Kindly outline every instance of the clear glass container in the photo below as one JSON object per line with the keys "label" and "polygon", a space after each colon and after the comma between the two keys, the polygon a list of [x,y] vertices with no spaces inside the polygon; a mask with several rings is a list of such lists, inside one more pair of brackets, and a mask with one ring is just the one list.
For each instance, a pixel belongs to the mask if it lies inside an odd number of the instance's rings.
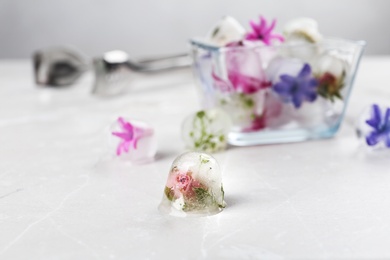
{"label": "clear glass container", "polygon": [[283,44],[276,46],[267,46],[250,43],[245,43],[227,47],[217,47],[209,45],[194,38],[191,42],[192,46],[193,66],[203,108],[219,107],[227,112],[232,120],[233,126],[228,136],[229,143],[233,145],[242,146],[273,143],[278,143],[302,141],[310,139],[327,138],[334,136],[338,130],[344,115],[354,80],[365,45],[365,41],[353,41],[338,39],[326,39],[318,43]]}

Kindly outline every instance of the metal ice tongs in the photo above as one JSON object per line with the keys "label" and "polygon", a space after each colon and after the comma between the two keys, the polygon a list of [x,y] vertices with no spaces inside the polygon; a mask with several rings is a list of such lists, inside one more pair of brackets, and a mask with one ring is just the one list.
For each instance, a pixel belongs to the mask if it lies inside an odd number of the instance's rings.
{"label": "metal ice tongs", "polygon": [[119,50],[110,51],[105,53],[100,57],[94,58],[92,64],[85,55],[72,48],[58,47],[35,52],[33,56],[35,82],[39,85],[56,87],[73,85],[86,71],[92,70],[94,77],[94,81],[92,89],[92,93],[104,96],[111,96],[123,92],[131,82],[134,75],[139,74],[152,74],[176,70],[189,67],[192,62],[188,54],[182,54],[159,58],[135,61],[130,59],[127,53]]}

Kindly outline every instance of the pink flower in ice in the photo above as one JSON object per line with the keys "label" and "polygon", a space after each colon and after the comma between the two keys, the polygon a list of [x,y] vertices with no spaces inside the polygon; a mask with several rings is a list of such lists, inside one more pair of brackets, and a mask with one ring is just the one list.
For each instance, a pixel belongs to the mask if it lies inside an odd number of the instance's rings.
{"label": "pink flower in ice", "polygon": [[245,37],[246,40],[253,41],[259,41],[259,40],[263,42],[267,45],[271,45],[271,41],[274,39],[283,42],[285,38],[281,35],[276,33],[273,33],[274,28],[276,24],[276,20],[274,19],[270,25],[268,25],[268,21],[262,16],[260,16],[260,20],[259,24],[253,21],[254,20],[250,21],[250,25],[252,28],[252,32],[249,32]]}
{"label": "pink flower in ice", "polygon": [[254,115],[254,117],[252,121],[250,126],[246,128],[243,129],[243,132],[251,132],[256,131],[262,129],[266,127],[265,116],[263,115]]}
{"label": "pink flower in ice", "polygon": [[233,86],[231,84],[220,77],[215,73],[214,69],[212,69],[211,75],[213,79],[214,83],[214,87],[220,91],[223,92],[229,92],[234,90]]}
{"label": "pink flower in ice", "polygon": [[186,172],[182,171],[175,167],[172,171],[166,185],[171,191],[174,197],[177,198],[184,196],[188,198],[192,197],[196,195],[193,189],[203,187],[203,185],[192,177],[192,172],[190,171]]}
{"label": "pink flower in ice", "polygon": [[266,78],[264,70],[262,66],[261,59],[259,55],[251,46],[244,42],[234,42],[227,45],[227,50],[225,55],[227,75],[227,80],[223,79],[212,70],[212,77],[214,81],[214,86],[219,90],[223,92],[231,92],[235,91],[241,93],[248,94],[252,94],[260,90],[271,86],[270,82]]}
{"label": "pink flower in ice", "polygon": [[122,141],[118,144],[117,148],[116,153],[119,157],[123,151],[124,152],[128,153],[129,151],[130,146],[131,146],[135,149],[137,149],[137,143],[141,138],[152,135],[153,131],[150,129],[144,129],[133,125],[129,122],[127,122],[121,117],[120,116],[117,120],[123,132],[112,132],[112,135],[116,136],[122,139]]}

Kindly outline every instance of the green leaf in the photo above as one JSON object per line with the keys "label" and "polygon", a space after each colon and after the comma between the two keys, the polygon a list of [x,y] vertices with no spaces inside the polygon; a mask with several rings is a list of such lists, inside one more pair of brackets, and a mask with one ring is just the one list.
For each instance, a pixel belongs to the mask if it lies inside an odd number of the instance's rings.
{"label": "green leaf", "polygon": [[335,96],[340,99],[343,100],[343,98],[340,93],[341,92],[336,91],[338,92],[334,93]]}
{"label": "green leaf", "polygon": [[200,203],[205,204],[209,201],[208,200],[212,198],[212,197],[206,189],[202,188],[198,187],[200,188],[193,188],[194,193],[195,192],[197,199]]}
{"label": "green leaf", "polygon": [[169,201],[172,201],[174,197],[174,193],[172,189],[166,186],[164,190],[164,192]]}
{"label": "green leaf", "polygon": [[254,101],[253,100],[248,98],[249,99],[245,99],[244,103],[245,101],[245,106],[248,108],[252,108],[254,105]]}
{"label": "green leaf", "polygon": [[220,27],[216,27],[212,33],[212,36],[215,37],[218,33],[220,29]]}
{"label": "green leaf", "polygon": [[205,164],[209,162],[210,160],[210,159],[202,157],[202,155],[200,155],[200,158],[201,164]]}
{"label": "green leaf", "polygon": [[205,111],[200,111],[198,112],[197,112],[196,116],[199,118],[203,118],[205,115]]}
{"label": "green leaf", "polygon": [[221,183],[221,187],[222,199],[222,204],[218,204],[220,208],[225,208],[224,201],[225,192],[224,191],[223,186]]}

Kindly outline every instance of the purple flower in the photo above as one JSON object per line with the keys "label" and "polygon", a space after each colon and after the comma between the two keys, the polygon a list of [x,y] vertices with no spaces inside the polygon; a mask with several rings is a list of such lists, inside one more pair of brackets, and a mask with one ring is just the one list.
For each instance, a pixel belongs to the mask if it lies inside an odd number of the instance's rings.
{"label": "purple flower", "polygon": [[318,81],[311,76],[311,69],[310,65],[306,63],[296,77],[290,75],[284,74],[280,76],[280,81],[273,86],[273,90],[279,95],[284,102],[292,102],[296,108],[299,108],[305,100],[306,101],[313,102],[317,97],[317,93]]}
{"label": "purple flower", "polygon": [[366,141],[369,146],[373,146],[377,144],[379,142],[383,140],[388,148],[389,146],[390,148],[390,108],[387,108],[385,113],[383,116],[378,104],[373,104],[372,107],[371,114],[371,118],[365,121],[373,130],[366,136]]}
{"label": "purple flower", "polygon": [[112,132],[112,135],[116,136],[122,139],[122,141],[118,144],[117,148],[116,153],[119,157],[123,151],[124,152],[128,153],[131,145],[135,149],[137,149],[137,143],[141,138],[152,135],[152,131],[153,130],[140,128],[133,125],[129,122],[127,122],[121,117],[120,116],[117,120],[123,132]]}
{"label": "purple flower", "polygon": [[272,32],[276,24],[275,18],[269,26],[268,23],[266,19],[262,16],[260,16],[260,21],[258,25],[255,21],[250,21],[250,25],[252,28],[252,32],[248,33],[245,37],[246,40],[253,41],[259,41],[259,40],[263,42],[267,45],[271,45],[271,41],[274,39],[278,40],[282,42],[284,41],[284,37],[283,36],[279,34],[273,33]]}

